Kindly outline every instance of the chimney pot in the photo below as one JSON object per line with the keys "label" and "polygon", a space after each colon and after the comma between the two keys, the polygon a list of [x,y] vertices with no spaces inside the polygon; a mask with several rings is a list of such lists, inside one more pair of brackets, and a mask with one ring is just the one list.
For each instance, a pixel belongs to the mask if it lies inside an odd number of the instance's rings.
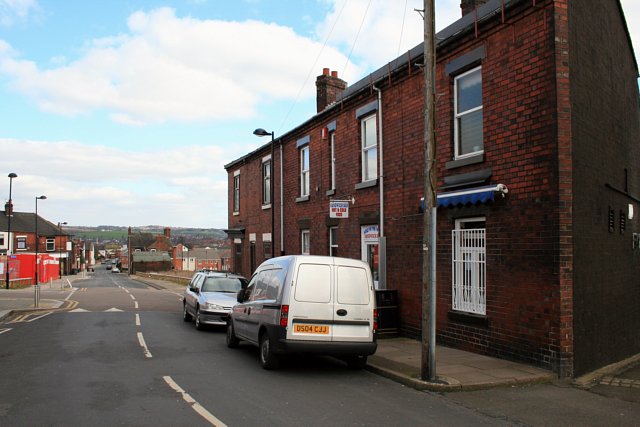
{"label": "chimney pot", "polygon": [[331,76],[335,78],[338,78],[338,72],[336,71],[331,71]]}
{"label": "chimney pot", "polygon": [[330,69],[328,68],[323,68],[323,75],[324,75],[328,76],[330,73]]}
{"label": "chimney pot", "polygon": [[460,5],[462,13],[462,17],[472,12],[477,8],[488,2],[488,0],[461,0],[461,5]]}

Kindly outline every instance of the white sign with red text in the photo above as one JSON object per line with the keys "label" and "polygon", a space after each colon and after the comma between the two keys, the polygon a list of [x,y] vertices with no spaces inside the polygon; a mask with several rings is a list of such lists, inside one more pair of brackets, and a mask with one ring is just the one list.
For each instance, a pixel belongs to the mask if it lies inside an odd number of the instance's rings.
{"label": "white sign with red text", "polygon": [[330,201],[330,218],[349,218],[349,201]]}

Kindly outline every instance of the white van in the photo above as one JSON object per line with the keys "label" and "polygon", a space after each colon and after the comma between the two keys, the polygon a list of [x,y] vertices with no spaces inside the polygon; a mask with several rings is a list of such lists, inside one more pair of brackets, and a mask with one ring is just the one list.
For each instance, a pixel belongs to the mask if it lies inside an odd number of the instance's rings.
{"label": "white van", "polygon": [[274,258],[266,261],[256,269],[246,289],[238,291],[238,304],[232,308],[227,325],[227,347],[236,347],[241,340],[259,346],[262,366],[267,370],[277,367],[279,353],[311,353],[335,356],[345,359],[349,367],[359,370],[366,365],[367,356],[374,354],[377,348],[376,336],[377,322],[374,285],[369,267],[364,261],[344,258],[301,255]]}

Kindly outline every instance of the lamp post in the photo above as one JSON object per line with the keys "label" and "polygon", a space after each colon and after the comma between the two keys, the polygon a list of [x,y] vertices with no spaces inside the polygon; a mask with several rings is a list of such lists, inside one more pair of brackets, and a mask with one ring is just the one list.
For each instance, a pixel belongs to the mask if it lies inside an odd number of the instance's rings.
{"label": "lamp post", "polygon": [[38,200],[44,200],[48,197],[43,195],[35,197],[35,241],[36,239],[35,246],[35,286],[37,287],[39,283],[38,280],[38,254],[39,246],[38,223]]}
{"label": "lamp post", "polygon": [[271,149],[270,172],[269,182],[270,186],[269,190],[270,194],[271,214],[271,258],[274,258],[275,254],[274,249],[275,246],[274,241],[275,215],[274,190],[274,184],[273,180],[274,172],[274,132],[269,132],[262,128],[258,128],[252,133],[259,137],[271,135]]}
{"label": "lamp post", "polygon": [[11,218],[13,215],[12,192],[12,180],[17,177],[17,173],[9,173],[8,176],[10,180],[9,202],[8,207],[8,229],[6,259],[7,259],[6,272],[6,289],[9,289],[10,282],[9,265],[9,257],[12,246],[13,241],[11,235]]}
{"label": "lamp post", "polygon": [[58,257],[59,265],[59,271],[60,279],[62,279],[63,272],[62,255],[62,230],[61,226],[63,225],[67,225],[67,222],[58,222],[59,233],[60,237],[59,254],[59,259]]}

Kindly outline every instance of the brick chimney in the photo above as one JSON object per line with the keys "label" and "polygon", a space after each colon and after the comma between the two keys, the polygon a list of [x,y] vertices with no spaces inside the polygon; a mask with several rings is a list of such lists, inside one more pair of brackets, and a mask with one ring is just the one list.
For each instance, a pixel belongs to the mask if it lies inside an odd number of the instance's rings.
{"label": "brick chimney", "polygon": [[317,93],[317,112],[321,112],[329,105],[337,101],[339,94],[346,89],[347,83],[338,77],[337,71],[332,71],[328,68],[323,68],[323,74],[317,77],[316,81]]}
{"label": "brick chimney", "polygon": [[478,7],[488,2],[488,0],[461,0],[461,4],[462,16],[472,12]]}

